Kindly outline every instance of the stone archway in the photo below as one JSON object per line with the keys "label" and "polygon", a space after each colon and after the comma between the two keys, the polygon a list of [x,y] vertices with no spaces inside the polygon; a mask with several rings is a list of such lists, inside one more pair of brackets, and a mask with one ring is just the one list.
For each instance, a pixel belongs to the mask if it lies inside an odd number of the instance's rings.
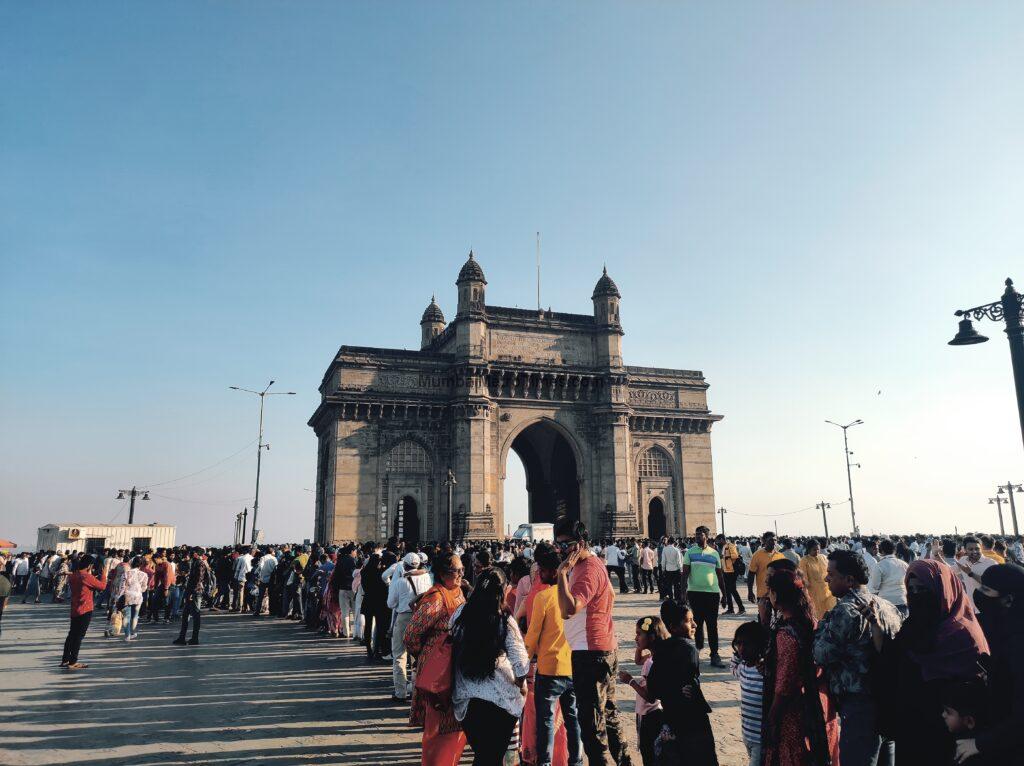
{"label": "stone archway", "polygon": [[647,528],[649,538],[654,541],[658,540],[667,533],[667,528],[666,516],[663,502],[661,498],[656,496],[651,499],[648,505]]}
{"label": "stone archway", "polygon": [[420,542],[420,528],[419,505],[411,495],[405,495],[398,501],[395,512],[394,527],[396,536],[410,543]]}
{"label": "stone archway", "polygon": [[506,478],[504,469],[509,456],[509,450],[514,451],[521,461],[526,475],[526,485],[528,496],[528,520],[532,523],[552,523],[563,516],[575,519],[581,518],[580,482],[581,472],[577,447],[563,428],[550,419],[542,418],[526,425],[510,436],[504,454],[502,479]]}

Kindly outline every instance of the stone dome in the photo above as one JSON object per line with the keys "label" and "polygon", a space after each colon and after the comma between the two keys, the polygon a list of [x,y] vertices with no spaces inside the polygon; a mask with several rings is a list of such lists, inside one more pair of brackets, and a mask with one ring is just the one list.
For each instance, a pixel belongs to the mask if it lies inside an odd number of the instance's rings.
{"label": "stone dome", "polygon": [[604,268],[602,276],[598,281],[594,289],[592,298],[607,296],[612,296],[617,298],[621,298],[618,288],[612,279],[608,276],[606,268]]}
{"label": "stone dome", "polygon": [[421,324],[426,323],[445,323],[445,319],[442,311],[436,302],[436,297],[432,296],[431,302],[425,310],[421,319]]}
{"label": "stone dome", "polygon": [[467,260],[460,270],[456,284],[468,281],[476,281],[486,284],[486,280],[480,264],[474,259],[474,255],[471,249]]}

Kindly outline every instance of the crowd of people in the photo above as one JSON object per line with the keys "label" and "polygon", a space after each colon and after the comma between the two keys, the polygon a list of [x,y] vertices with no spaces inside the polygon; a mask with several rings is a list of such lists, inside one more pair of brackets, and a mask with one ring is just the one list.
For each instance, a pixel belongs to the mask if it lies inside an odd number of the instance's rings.
{"label": "crowd of people", "polygon": [[[104,551],[100,554],[41,551],[0,559],[0,622],[8,598],[69,603],[71,618],[61,664],[71,672],[88,668],[78,655],[95,611],[105,617],[105,638],[136,641],[140,624],[180,624],[175,646],[196,646],[204,612],[229,611],[294,621],[327,637],[361,642],[368,663],[391,666],[391,702],[409,708],[411,724],[422,728],[422,764],[455,766],[468,746],[477,764],[622,764],[632,762],[616,698],[624,685],[635,695],[636,739],[642,764],[716,764],[714,734],[701,684],[702,652],[708,648],[707,667],[729,669],[738,681],[741,730],[751,766],[846,766],[902,764],[1011,763],[1024,752],[1024,556],[1020,539],[979,536],[851,538],[713,538],[704,526],[687,539],[591,540],[582,523],[560,519],[552,542],[478,541],[450,544],[363,543]],[[617,592],[658,595],[635,626],[634,673],[620,668],[613,619]],[[747,613],[754,614],[736,627],[729,666],[719,654],[718,615]]]}

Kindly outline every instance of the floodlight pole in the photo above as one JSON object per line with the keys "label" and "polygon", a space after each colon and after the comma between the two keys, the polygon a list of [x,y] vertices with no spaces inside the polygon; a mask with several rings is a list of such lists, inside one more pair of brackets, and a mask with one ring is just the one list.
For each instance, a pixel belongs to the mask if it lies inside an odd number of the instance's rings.
{"label": "floodlight pole", "polygon": [[844,441],[844,449],[848,481],[848,487],[852,526],[852,533],[855,537],[859,536],[859,531],[856,520],[854,500],[852,488],[852,478],[850,458],[850,452],[848,448],[848,439],[847,432],[849,428],[864,423],[860,418],[846,425],[841,425],[832,421],[826,420],[827,423],[840,427],[843,431]]}
{"label": "floodlight pole", "polygon": [[[269,388],[276,382],[272,379],[262,392],[256,391],[235,386],[229,386],[233,390],[237,390],[254,394],[260,397],[260,407],[256,479],[254,505],[252,519],[251,544],[256,544],[257,528],[257,521],[259,502],[259,494],[262,452],[264,448],[269,449],[270,445],[262,443],[263,429],[264,400],[267,395],[295,395],[295,392],[276,392],[268,394]],[[245,529],[243,529],[243,542]]]}

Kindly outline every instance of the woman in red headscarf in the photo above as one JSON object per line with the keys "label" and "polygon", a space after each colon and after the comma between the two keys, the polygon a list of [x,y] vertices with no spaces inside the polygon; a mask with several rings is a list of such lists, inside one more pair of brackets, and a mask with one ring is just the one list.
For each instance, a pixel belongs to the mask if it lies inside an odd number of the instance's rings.
{"label": "woman in red headscarf", "polygon": [[954,742],[942,719],[942,702],[944,689],[950,682],[977,679],[982,669],[982,660],[990,652],[984,634],[968,601],[960,578],[944,563],[934,560],[917,560],[910,564],[906,575],[909,615],[895,639],[882,652],[882,682],[889,685],[891,693],[884,694],[882,715],[886,732],[895,741],[897,752],[913,752],[917,763],[950,763],[953,756]]}

